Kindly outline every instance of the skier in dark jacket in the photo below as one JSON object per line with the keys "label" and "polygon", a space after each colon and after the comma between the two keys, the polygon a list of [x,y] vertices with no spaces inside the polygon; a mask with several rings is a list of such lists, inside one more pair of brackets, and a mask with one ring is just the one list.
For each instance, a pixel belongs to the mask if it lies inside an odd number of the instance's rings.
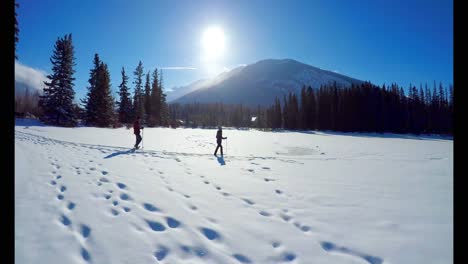
{"label": "skier in dark jacket", "polygon": [[221,144],[222,143],[222,139],[227,139],[227,137],[222,137],[222,129],[220,125],[218,128],[218,130],[216,135],[217,141],[217,146],[214,153],[215,157],[217,154],[218,148],[222,149],[221,150],[221,154],[223,157],[223,148]]}
{"label": "skier in dark jacket", "polygon": [[140,135],[140,129],[145,129],[141,126],[140,125],[140,116],[137,116],[137,118],[134,123],[133,125],[134,133],[136,137],[136,142],[134,146],[135,149],[137,149],[139,148],[138,144],[142,141],[142,137]]}

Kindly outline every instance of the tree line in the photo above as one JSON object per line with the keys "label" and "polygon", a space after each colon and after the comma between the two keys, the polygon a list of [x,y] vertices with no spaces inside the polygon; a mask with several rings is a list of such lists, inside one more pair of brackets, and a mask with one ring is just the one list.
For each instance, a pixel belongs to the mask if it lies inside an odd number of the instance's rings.
{"label": "tree line", "polygon": [[445,87],[440,84],[438,88],[435,83],[431,91],[426,84],[423,90],[422,84],[418,89],[410,84],[407,96],[404,89],[395,84],[380,87],[367,82],[358,85],[354,84],[350,87],[338,87],[335,83],[317,88],[303,86],[299,94],[290,93],[281,99],[277,97],[270,107],[246,107],[242,105],[206,104],[195,103],[182,105],[174,104],[169,105],[170,119],[179,120],[190,126],[214,126],[221,125],[239,127],[254,127],[264,129],[312,130],[329,130],[347,132],[374,132],[411,133],[418,134],[422,133],[453,134],[453,86]]}
{"label": "tree line", "polygon": [[81,100],[83,108],[74,102],[74,67],[76,66],[72,39],[72,35],[68,34],[56,41],[53,53],[50,59],[52,66],[52,73],[47,76],[49,81],[44,82],[43,95],[40,96],[38,104],[41,111],[40,119],[47,124],[62,126],[77,126],[78,120],[82,120],[85,125],[100,127],[118,126],[131,123],[139,115],[147,126],[167,126],[169,122],[168,107],[166,101],[166,96],[163,91],[163,84],[162,71],[154,70],[151,74],[149,70],[145,75],[142,62],[140,61],[134,72],[134,94],[132,99],[128,82],[128,77],[123,66],[121,72],[121,82],[119,86],[119,100],[115,100],[112,94],[110,74],[106,63],[101,60],[98,54],[94,54],[93,66],[90,70],[86,97]]}
{"label": "tree line", "polygon": [[183,125],[187,127],[214,127],[219,125],[237,127],[252,127],[252,117],[258,113],[254,109],[246,107],[241,104],[235,105],[219,103],[199,103],[195,102],[190,104],[178,104],[180,103],[169,104],[169,116],[172,121],[172,125]]}
{"label": "tree line", "polygon": [[301,89],[300,96],[291,93],[283,98],[283,105],[281,106],[279,98],[266,111],[266,126],[273,128],[318,130],[329,130],[347,132],[373,132],[412,133],[417,134],[424,133],[453,134],[453,86],[445,87],[440,84],[438,88],[434,82],[432,92],[426,84],[423,90],[422,84],[418,89],[411,84],[406,95],[404,89],[395,84],[380,87],[366,82],[359,85],[354,84],[350,87],[337,87],[336,83],[315,89],[309,86]]}

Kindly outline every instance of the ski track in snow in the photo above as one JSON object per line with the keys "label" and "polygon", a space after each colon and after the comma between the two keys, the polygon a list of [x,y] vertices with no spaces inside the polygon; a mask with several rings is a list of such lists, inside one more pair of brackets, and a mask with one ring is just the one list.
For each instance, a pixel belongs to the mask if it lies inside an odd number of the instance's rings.
{"label": "ski track in snow", "polygon": [[[174,160],[177,166],[183,166],[186,174],[199,179],[201,185],[205,187],[207,191],[214,191],[226,200],[235,201],[252,214],[257,214],[266,219],[274,219],[286,225],[293,225],[297,230],[297,236],[313,236],[315,231],[314,227],[295,218],[288,209],[283,209],[279,212],[269,211],[263,204],[248,197],[241,196],[217,183],[215,179],[210,179],[203,175],[198,175],[177,156],[195,156],[213,158],[211,155],[144,150],[133,151],[122,147],[103,146],[62,141],[18,131],[15,131],[15,140],[29,142],[33,144],[46,146],[47,154],[50,165],[50,178],[48,184],[54,189],[56,194],[54,198],[62,212],[57,217],[57,224],[75,235],[77,243],[80,245],[79,254],[85,262],[89,263],[93,262],[93,243],[88,243],[93,237],[93,232],[99,228],[90,226],[74,216],[73,211],[81,205],[68,198],[71,191],[67,185],[67,180],[61,172],[65,170],[73,170],[76,175],[92,175],[88,184],[95,185],[98,191],[94,194],[96,199],[107,203],[108,215],[117,218],[131,215],[145,225],[135,225],[139,231],[145,231],[149,234],[156,234],[162,232],[196,232],[205,239],[205,243],[197,245],[189,245],[179,240],[180,248],[172,248],[164,244],[163,240],[159,241],[152,252],[148,252],[158,261],[164,261],[173,254],[188,256],[203,259],[211,255],[213,251],[218,250],[219,246],[209,246],[212,244],[223,244],[225,237],[216,226],[222,226],[222,220],[216,220],[207,216],[210,221],[217,224],[213,226],[193,226],[189,223],[185,223],[171,215],[169,211],[164,210],[157,204],[135,198],[131,185],[120,179],[115,178],[112,172],[106,169],[104,165],[98,162],[104,154],[103,163],[109,158],[117,156],[121,158],[131,159],[137,157],[150,160],[159,159],[165,159]],[[229,160],[247,161],[251,166],[245,170],[251,173],[265,172],[262,177],[263,184],[271,185],[273,196],[283,199],[291,199],[295,196],[276,187],[277,179],[265,176],[275,168],[262,165],[262,161],[272,159],[287,163],[301,164],[300,159],[294,160],[275,157],[255,157],[229,156]],[[166,190],[177,199],[183,200],[187,207],[187,212],[197,215],[200,207],[193,201],[194,195],[186,193],[163,172],[154,168],[150,161],[145,162],[147,169],[160,179]],[[358,249],[350,249],[332,241],[320,241],[316,240],[315,246],[330,254],[344,254],[371,264],[381,264],[385,262],[381,257],[362,252]],[[302,258],[290,250],[279,240],[271,242],[271,257],[276,262],[293,262]],[[58,144],[73,151],[80,151],[88,154],[80,160],[74,160],[74,165],[70,168],[60,162],[60,156],[51,149]],[[253,256],[249,256],[237,251],[231,251],[228,255],[235,261],[242,263],[253,263]],[[230,249],[224,244],[222,252],[226,252]],[[334,263],[332,258],[329,263]]]}

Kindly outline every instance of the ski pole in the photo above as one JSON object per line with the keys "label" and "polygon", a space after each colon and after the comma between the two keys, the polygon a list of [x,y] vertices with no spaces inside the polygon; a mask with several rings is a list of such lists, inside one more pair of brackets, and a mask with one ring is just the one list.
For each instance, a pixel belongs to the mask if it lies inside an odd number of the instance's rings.
{"label": "ski pole", "polygon": [[142,150],[144,147],[144,129],[142,129]]}

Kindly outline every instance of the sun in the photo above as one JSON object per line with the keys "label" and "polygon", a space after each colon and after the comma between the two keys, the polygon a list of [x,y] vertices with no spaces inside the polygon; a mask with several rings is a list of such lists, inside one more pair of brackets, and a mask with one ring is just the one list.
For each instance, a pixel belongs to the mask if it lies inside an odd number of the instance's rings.
{"label": "sun", "polygon": [[202,35],[201,42],[202,47],[204,55],[208,59],[216,59],[222,57],[225,47],[225,35],[223,31],[220,27],[216,26],[212,26],[205,29]]}

